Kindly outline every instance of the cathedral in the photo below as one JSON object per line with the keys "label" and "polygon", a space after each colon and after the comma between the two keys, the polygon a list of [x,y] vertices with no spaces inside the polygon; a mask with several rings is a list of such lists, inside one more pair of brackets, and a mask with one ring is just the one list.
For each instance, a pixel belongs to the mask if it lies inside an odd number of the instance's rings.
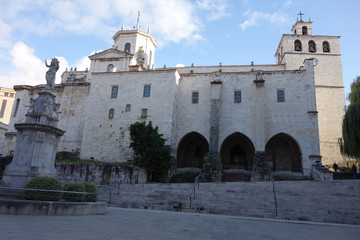
{"label": "cathedral", "polygon": [[[62,74],[61,83],[56,85],[52,92],[60,106],[58,127],[66,133],[61,137],[57,151],[67,153],[82,159],[110,162],[130,162],[133,158],[133,153],[130,147],[129,126],[137,121],[152,122],[153,126],[158,126],[172,152],[177,169],[197,168],[202,170],[209,161],[209,157],[215,159],[212,167],[220,172],[223,179],[232,174],[250,177],[259,159],[266,158],[275,174],[299,177],[312,175],[312,166],[317,163],[328,165],[344,161],[339,149],[338,140],[342,135],[341,127],[345,104],[345,95],[343,85],[339,36],[313,35],[312,28],[313,21],[309,21],[297,20],[289,34],[283,34],[275,52],[276,64],[219,66],[194,66],[154,68],[154,60],[157,44],[150,31],[144,32],[137,27],[131,30],[125,30],[123,26],[113,37],[114,44],[110,49],[90,55],[91,65],[86,71],[68,70]],[[4,156],[14,150],[16,142],[16,131],[13,124],[24,122],[31,101],[45,86],[15,85],[16,97],[9,127],[0,150]]]}

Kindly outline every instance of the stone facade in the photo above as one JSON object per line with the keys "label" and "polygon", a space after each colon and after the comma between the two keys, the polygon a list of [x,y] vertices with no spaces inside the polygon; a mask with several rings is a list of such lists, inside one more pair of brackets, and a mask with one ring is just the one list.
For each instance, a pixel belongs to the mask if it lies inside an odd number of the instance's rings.
{"label": "stone facade", "polygon": [[[156,43],[149,32],[145,33],[139,30],[120,30],[114,36],[114,47],[90,56],[91,62],[90,70],[83,72],[77,72],[78,77],[74,77],[74,70],[66,71],[62,76],[62,83],[56,86],[53,91],[61,105],[59,124],[59,128],[66,131],[59,142],[58,151],[63,151],[77,153],[81,159],[93,159],[105,162],[125,162],[133,159],[133,154],[130,148],[129,126],[136,121],[152,121],[153,125],[157,125],[170,147],[179,167],[186,168],[202,168],[206,154],[209,150],[219,157],[217,166],[232,173],[245,174],[246,180],[251,175],[255,153],[262,153],[272,164],[272,170],[279,174],[310,176],[314,165],[323,157],[323,163],[341,162],[342,158],[335,143],[341,135],[341,122],[345,102],[338,37],[312,35],[312,22],[298,22],[294,25],[293,34],[284,34],[276,52],[277,64],[269,65],[183,67],[154,69],[153,66]],[[18,96],[21,100],[17,115],[11,119],[12,124],[22,121],[32,94],[44,86],[14,86]],[[5,154],[11,150],[10,134],[15,131],[11,125],[1,153]],[[301,40],[301,51],[295,51],[294,44],[296,40]],[[324,40],[330,48],[330,52],[323,52],[322,44]],[[305,25],[308,29],[307,34],[294,34],[302,30]],[[307,51],[315,44],[317,52]]]}

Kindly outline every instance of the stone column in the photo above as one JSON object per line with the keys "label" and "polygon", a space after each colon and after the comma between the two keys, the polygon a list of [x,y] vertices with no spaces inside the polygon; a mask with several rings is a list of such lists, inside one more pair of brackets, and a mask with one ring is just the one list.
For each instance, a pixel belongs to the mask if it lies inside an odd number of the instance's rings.
{"label": "stone column", "polygon": [[255,101],[255,117],[256,121],[255,130],[255,153],[252,172],[251,181],[264,180],[269,180],[271,170],[272,166],[267,160],[265,152],[265,122],[264,109],[265,105],[264,98],[264,84],[265,80],[263,80],[262,76],[262,72],[256,72],[256,79],[253,81],[256,86]]}
{"label": "stone column", "polygon": [[209,151],[212,152],[217,153],[219,148],[219,119],[220,101],[222,82],[220,81],[214,81],[212,82],[211,83],[211,100],[210,121],[210,142]]}
{"label": "stone column", "polygon": [[211,182],[217,182],[221,181],[221,176],[222,166],[219,151],[219,122],[220,104],[222,84],[220,80],[220,73],[216,72],[218,73],[214,73],[214,81],[210,82],[211,84],[211,95],[210,118],[210,122],[209,151],[207,155],[205,156],[204,161],[203,172],[205,180]]}

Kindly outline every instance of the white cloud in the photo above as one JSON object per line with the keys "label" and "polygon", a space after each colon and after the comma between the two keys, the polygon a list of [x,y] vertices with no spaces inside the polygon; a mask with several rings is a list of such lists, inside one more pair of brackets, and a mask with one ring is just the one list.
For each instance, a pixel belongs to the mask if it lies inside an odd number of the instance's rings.
{"label": "white cloud", "polygon": [[[44,84],[46,83],[45,76],[47,69],[44,62],[34,55],[34,49],[28,46],[22,42],[17,42],[10,51],[11,63],[14,70],[4,72],[0,72],[0,86],[12,88],[14,84],[15,85],[33,85]],[[61,80],[60,77],[62,73],[68,65],[67,60],[62,57],[58,57],[60,64],[60,68],[57,74],[56,79],[56,83],[60,83]]]}
{"label": "white cloud", "polygon": [[288,0],[284,3],[284,7],[288,7],[293,4],[293,1],[292,0]]}
{"label": "white cloud", "polygon": [[285,14],[279,11],[271,14],[270,13],[266,13],[255,11],[248,11],[243,14],[249,18],[239,25],[239,26],[243,31],[247,28],[251,26],[255,26],[259,24],[264,21],[270,22],[271,24],[280,25],[285,24],[288,20],[288,16]]}
{"label": "white cloud", "polygon": [[[6,16],[0,17],[6,19],[5,23],[12,26],[12,28],[23,33],[43,35],[61,33],[67,33],[79,35],[89,35],[99,37],[107,37],[112,34],[124,23],[128,29],[136,25],[137,12],[141,9],[141,14],[140,25],[144,25],[142,29],[146,31],[148,26],[154,29],[154,33],[160,37],[163,43],[172,42],[179,42],[187,39],[191,39],[200,34],[201,24],[196,12],[196,5],[188,0],[134,0],[130,1],[126,0],[56,0],[46,3],[42,0],[34,0],[32,1],[24,1],[21,8],[14,4],[9,3],[3,6],[5,12],[10,12]],[[205,3],[207,0],[203,0],[202,7],[208,6],[206,10],[210,12],[210,16],[215,19],[224,14],[225,5],[223,0],[217,0],[214,4]],[[219,10],[215,11],[215,5]]]}
{"label": "white cloud", "polygon": [[207,19],[210,21],[217,20],[223,17],[229,16],[231,15],[227,12],[228,6],[226,3],[226,0],[201,0],[197,2],[197,6],[199,9],[206,10],[208,13]]}
{"label": "white cloud", "polygon": [[[11,64],[8,69],[0,68],[0,86],[12,87],[13,85],[24,84],[33,85],[45,83],[45,73],[47,69],[43,61],[35,55],[34,49],[24,43],[28,38],[42,36],[62,34],[73,35],[81,35],[112,40],[111,36],[119,29],[122,23],[129,29],[136,25],[137,13],[141,9],[140,26],[144,32],[150,25],[160,47],[172,42],[177,43],[184,41],[190,44],[204,40],[201,33],[203,27],[199,13],[199,9],[207,16],[208,20],[215,20],[228,15],[226,0],[201,0],[197,2],[189,0],[101,0],[55,0],[51,1],[43,0],[23,0],[20,5],[15,1],[5,1],[2,5],[2,14],[0,14],[0,59]],[[78,70],[83,70],[90,66],[90,62],[87,56],[76,62]],[[60,68],[57,74],[57,83],[60,82],[60,75],[69,64],[65,58],[59,57],[60,63]]]}
{"label": "white cloud", "polygon": [[[81,60],[75,62],[75,66],[76,66],[78,71],[83,71],[87,69],[87,68],[90,69],[91,60],[90,60],[88,56],[84,56],[84,57],[80,59]],[[97,52],[104,51],[102,50],[97,50],[99,51],[94,51],[89,54],[89,56],[95,54]]]}

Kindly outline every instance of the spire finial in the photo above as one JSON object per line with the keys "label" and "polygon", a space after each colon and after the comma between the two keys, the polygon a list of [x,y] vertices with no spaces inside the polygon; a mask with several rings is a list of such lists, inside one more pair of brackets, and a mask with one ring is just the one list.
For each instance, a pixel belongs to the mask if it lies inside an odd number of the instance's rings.
{"label": "spire finial", "polygon": [[302,18],[303,15],[306,15],[304,14],[300,11],[300,13],[296,15],[299,15],[300,17],[300,21],[303,21]]}
{"label": "spire finial", "polygon": [[138,14],[137,23],[136,28],[138,31],[139,27],[140,15],[140,11],[139,9]]}

